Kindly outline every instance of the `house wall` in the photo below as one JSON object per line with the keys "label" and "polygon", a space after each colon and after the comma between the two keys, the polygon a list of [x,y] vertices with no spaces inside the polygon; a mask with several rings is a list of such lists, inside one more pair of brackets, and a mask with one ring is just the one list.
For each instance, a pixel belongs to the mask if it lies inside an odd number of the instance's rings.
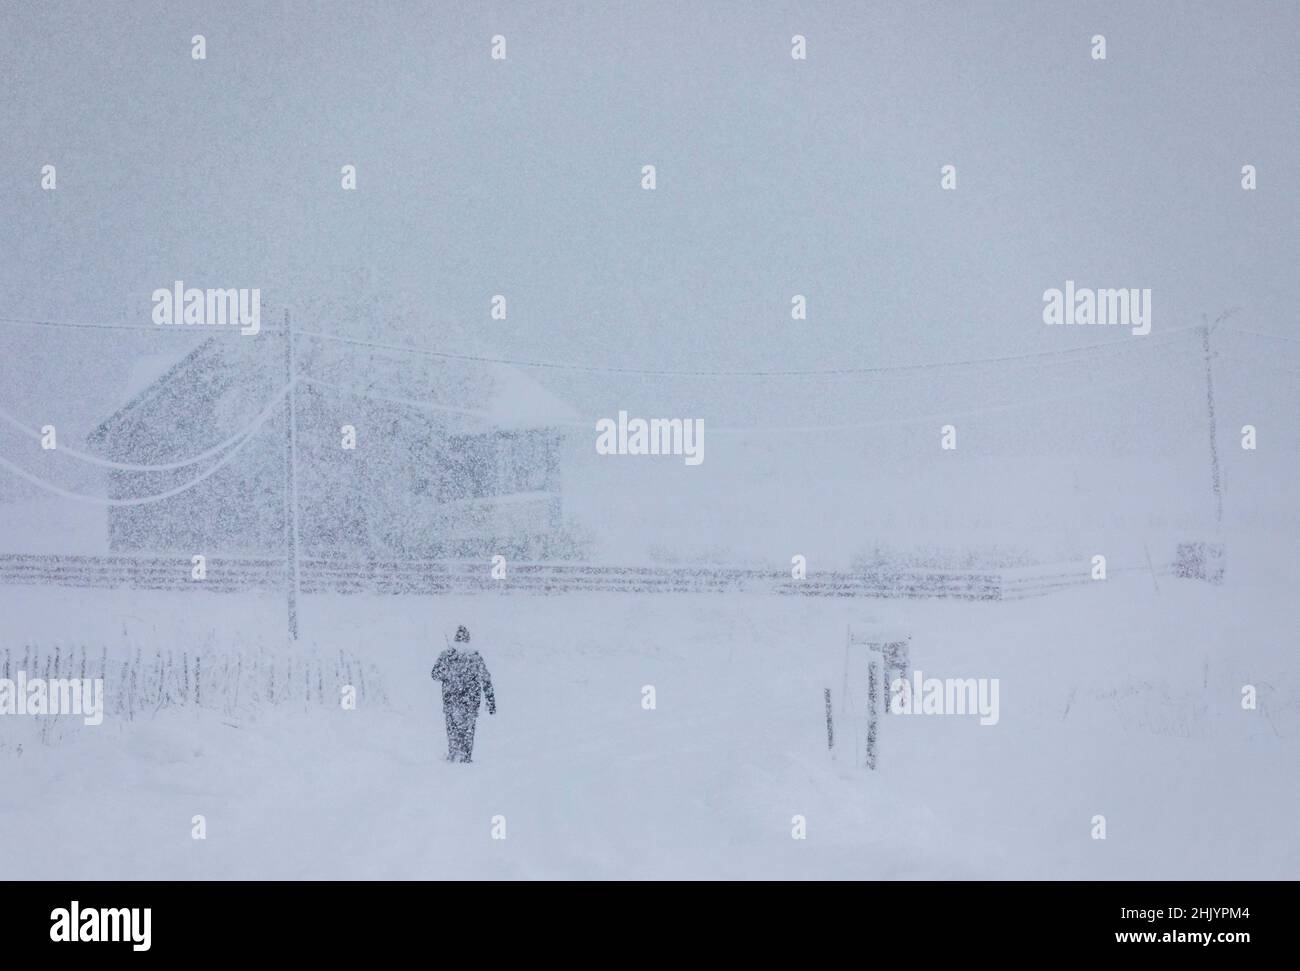
{"label": "house wall", "polygon": [[[445,414],[307,388],[300,388],[295,400],[300,551],[305,555],[475,556],[484,551],[544,551],[548,534],[560,525],[558,437],[552,431],[536,430],[457,434]],[[229,465],[184,494],[153,505],[111,508],[108,519],[109,547],[118,552],[168,552],[276,555],[286,549],[285,484],[286,423],[282,415],[269,419]],[[145,432],[155,422],[165,423],[172,407],[190,399],[178,389],[162,395],[116,438],[119,453],[132,453],[162,437]],[[201,465],[167,474],[113,472],[110,493],[119,497],[155,494],[192,479]],[[191,416],[186,432],[195,442],[212,443],[223,435],[210,416]],[[342,448],[342,425],[356,428],[356,449]]]}

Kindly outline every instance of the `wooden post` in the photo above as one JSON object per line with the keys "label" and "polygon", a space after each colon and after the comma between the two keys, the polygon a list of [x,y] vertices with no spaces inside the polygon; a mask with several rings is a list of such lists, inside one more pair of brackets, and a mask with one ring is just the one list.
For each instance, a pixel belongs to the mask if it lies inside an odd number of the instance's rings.
{"label": "wooden post", "polygon": [[289,312],[286,308],[284,316],[285,359],[287,418],[286,447],[286,565],[288,573],[287,593],[288,626],[290,639],[297,641],[298,635],[299,554],[297,481],[296,476],[296,424],[293,339]]}
{"label": "wooden post", "polygon": [[834,742],[832,715],[831,692],[830,688],[824,688],[825,712],[828,750],[833,750]]}
{"label": "wooden post", "polygon": [[877,766],[880,698],[881,696],[882,662],[873,650],[868,650],[868,689],[867,693],[868,715],[865,764],[868,769],[875,770]]}

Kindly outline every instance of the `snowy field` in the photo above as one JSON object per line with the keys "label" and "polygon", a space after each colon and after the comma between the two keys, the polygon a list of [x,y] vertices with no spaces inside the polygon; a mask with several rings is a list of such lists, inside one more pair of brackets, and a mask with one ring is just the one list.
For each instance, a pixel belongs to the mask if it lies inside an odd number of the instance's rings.
{"label": "snowy field", "polygon": [[[0,719],[0,829],[8,878],[1245,878],[1296,878],[1300,873],[1295,773],[1300,761],[1300,700],[1292,647],[1300,609],[1281,581],[1221,586],[1136,575],[1041,599],[1009,603],[837,601],[775,596],[661,595],[304,598],[302,643],[327,655],[342,650],[373,660],[390,702],[353,709],[283,705],[234,717],[186,706],[74,730],[47,744],[17,718]],[[203,642],[255,644],[240,632],[282,630],[284,605],[278,597],[0,588],[0,646],[100,643],[179,651]],[[878,772],[828,757],[821,690],[839,685],[846,623],[884,611],[913,630],[913,665],[928,676],[999,678],[1000,720],[982,728],[975,717],[886,716]],[[448,629],[468,624],[494,676],[499,713],[480,716],[474,764],[448,764],[442,715],[429,671]],[[1242,711],[1239,692],[1249,682],[1259,689],[1259,709]],[[1095,814],[1106,816],[1107,840],[1090,838]],[[206,817],[207,840],[191,839],[192,817]],[[791,839],[793,816],[806,817],[807,840]],[[655,686],[657,708],[642,709],[644,685]],[[494,816],[505,816],[506,839],[492,839]]]}

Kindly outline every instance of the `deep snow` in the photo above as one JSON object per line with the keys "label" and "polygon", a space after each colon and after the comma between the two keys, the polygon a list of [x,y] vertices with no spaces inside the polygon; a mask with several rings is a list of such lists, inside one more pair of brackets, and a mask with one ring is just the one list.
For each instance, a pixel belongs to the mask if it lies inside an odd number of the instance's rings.
{"label": "deep snow", "polygon": [[[150,719],[68,731],[63,741],[1,753],[6,783],[0,790],[0,831],[10,878],[524,878],[528,877],[1049,878],[1294,878],[1300,871],[1295,768],[1300,762],[1300,703],[1290,644],[1300,608],[1263,582],[1240,589],[1135,575],[1042,599],[1007,603],[829,601],[793,597],[661,595],[304,598],[303,643],[373,657],[385,680],[390,707],[303,711],[284,706],[232,720],[210,711],[167,710]],[[974,717],[886,717],[880,769],[873,773],[830,760],[826,748],[821,689],[837,686],[846,624],[884,609],[913,630],[913,663],[929,676],[998,677],[1000,724],[981,728]],[[170,648],[282,626],[282,600],[266,597],[1,588],[3,644],[86,640],[92,631],[127,631],[130,643]],[[428,677],[445,629],[468,623],[493,674],[500,711],[480,718],[474,765],[448,765],[437,687]],[[1259,685],[1260,710],[1242,712],[1237,699],[1245,682]],[[1089,837],[1095,813],[1107,816],[1107,840]],[[207,817],[207,840],[190,838],[195,814]],[[807,818],[807,840],[791,839],[794,815]],[[642,686],[655,685],[657,709],[641,708]],[[506,819],[506,840],[491,838],[496,815]],[[4,717],[0,731],[24,730]],[[1249,614],[1251,637],[1237,634]]]}

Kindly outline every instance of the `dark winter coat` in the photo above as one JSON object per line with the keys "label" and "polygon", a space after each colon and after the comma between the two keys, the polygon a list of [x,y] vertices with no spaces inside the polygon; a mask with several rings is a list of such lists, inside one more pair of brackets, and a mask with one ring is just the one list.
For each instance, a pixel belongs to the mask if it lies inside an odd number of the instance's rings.
{"label": "dark winter coat", "polygon": [[476,715],[480,702],[480,693],[486,697],[489,713],[495,714],[496,705],[490,675],[478,651],[448,648],[439,657],[432,671],[432,679],[442,680],[442,695],[444,710],[450,706],[472,710]]}

